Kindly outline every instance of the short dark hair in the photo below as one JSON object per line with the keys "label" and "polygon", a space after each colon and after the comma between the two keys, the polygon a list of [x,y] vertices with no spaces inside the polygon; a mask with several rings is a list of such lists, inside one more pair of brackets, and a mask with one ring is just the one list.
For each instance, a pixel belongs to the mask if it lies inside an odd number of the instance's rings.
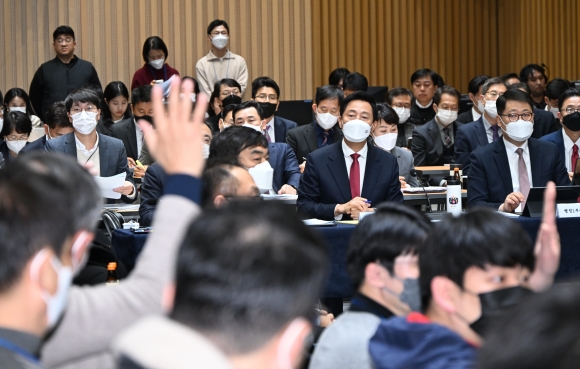
{"label": "short dark hair", "polygon": [[515,78],[516,79],[520,80],[519,74],[512,72],[504,74],[500,77],[504,82],[505,83],[507,84],[507,80]]}
{"label": "short dark hair", "polygon": [[75,39],[75,34],[73,29],[69,26],[65,25],[62,25],[57,27],[53,33],[53,42],[56,42],[56,40],[60,35],[71,36],[74,41]]}
{"label": "short dark hair", "polygon": [[453,96],[457,99],[457,103],[460,104],[461,102],[461,95],[459,91],[453,87],[451,86],[442,86],[437,89],[434,95],[433,99],[433,103],[437,105],[439,105],[440,102],[443,94],[444,95],[445,94]]}
{"label": "short dark hair", "polygon": [[339,83],[342,78],[343,82],[345,78],[350,72],[348,69],[340,67],[335,69],[331,72],[329,76],[328,83],[330,85],[338,86]]}
{"label": "short dark hair", "polygon": [[24,100],[26,104],[26,111],[29,116],[31,115],[35,115],[35,112],[31,103],[30,104],[30,99],[26,91],[20,88],[13,88],[9,90],[5,94],[4,98],[7,106],[15,97],[18,97]]}
{"label": "short dark hair", "polygon": [[469,84],[468,85],[468,92],[474,94],[472,95],[476,95],[479,91],[479,89],[490,77],[486,75],[479,75],[470,80]]}
{"label": "short dark hair", "polygon": [[430,69],[426,68],[422,68],[417,70],[412,74],[410,80],[412,85],[417,79],[427,76],[429,76],[430,77],[434,85],[439,86],[437,87],[442,87],[444,86],[444,82],[442,77],[434,71]]}
{"label": "short dark hair", "polygon": [[431,281],[438,276],[445,276],[463,289],[464,275],[466,270],[474,266],[484,269],[486,264],[498,266],[509,267],[520,265],[533,271],[535,263],[533,245],[527,233],[517,222],[506,221],[505,216],[486,208],[479,208],[468,211],[459,217],[447,216],[435,225],[426,240],[420,254],[420,285],[423,309],[427,310],[431,296]]}
{"label": "short dark hair", "polygon": [[[103,121],[109,120],[113,119],[112,118],[111,112],[106,101],[110,101],[109,102],[119,96],[123,96],[129,103],[129,92],[125,84],[121,81],[113,81],[108,84],[105,89],[103,93],[103,100],[101,106],[101,115]],[[125,119],[132,117],[131,108],[130,110],[128,105],[122,118]]]}
{"label": "short dark hair", "polygon": [[543,67],[537,64],[528,64],[522,68],[520,72],[519,78],[521,82],[523,82],[527,83],[529,78],[529,77],[533,75],[533,71],[537,71],[542,74],[542,75],[547,82],[547,77],[546,75]]}
{"label": "short dark hair", "polygon": [[384,120],[386,123],[391,124],[395,124],[395,125],[399,124],[399,117],[397,113],[389,106],[383,103],[382,103],[377,104],[378,117],[377,121]]}
{"label": "short dark hair", "polygon": [[419,254],[421,246],[431,228],[431,223],[424,215],[405,205],[394,203],[386,203],[377,207],[375,213],[364,218],[355,229],[352,235],[347,255],[347,268],[355,288],[358,289],[364,281],[366,267],[369,263],[378,261],[392,273],[395,259],[399,255],[407,253]]}
{"label": "short dark hair", "polygon": [[13,111],[11,112],[5,112],[3,120],[3,126],[1,131],[0,136],[5,137],[10,135],[13,129],[20,134],[26,134],[30,135],[32,129],[32,125],[30,117],[26,114],[18,111]]}
{"label": "short dark hair", "polygon": [[210,35],[213,29],[214,29],[219,26],[224,26],[229,34],[230,31],[228,23],[224,20],[216,19],[211,22],[210,23],[207,28],[207,34]]}
{"label": "short dark hair", "polygon": [[346,97],[342,102],[340,106],[340,116],[342,116],[350,102],[359,100],[367,102],[371,105],[373,116],[373,121],[378,121],[378,116],[377,105],[375,99],[369,94],[363,91],[356,91],[356,92]]}
{"label": "short dark hair", "polygon": [[216,135],[211,141],[209,159],[237,160],[240,152],[249,147],[259,146],[261,147],[268,148],[268,143],[264,135],[260,132],[248,127],[236,126],[232,126]]}
{"label": "short dark hair", "polygon": [[500,116],[504,113],[506,107],[507,101],[518,101],[526,103],[530,105],[530,110],[534,110],[534,103],[530,95],[516,88],[512,88],[513,84],[505,93],[498,98],[496,103],[497,111]]}
{"label": "short dark hair", "polygon": [[337,100],[339,107],[342,102],[344,98],[344,95],[341,89],[335,85],[326,85],[317,88],[315,98],[315,102],[318,106],[323,100]]}
{"label": "short dark hair", "polygon": [[264,119],[262,110],[260,107],[259,103],[250,100],[237,105],[236,106],[233,110],[232,116],[235,122],[235,120],[236,114],[241,111],[250,108],[255,108],[260,118],[260,119]]}
{"label": "short dark hair", "polygon": [[482,89],[482,94],[486,94],[490,87],[497,84],[505,86],[507,90],[509,87],[505,81],[498,77],[494,77],[487,79],[484,83]]}
{"label": "short dark hair", "polygon": [[45,122],[50,129],[62,128],[66,128],[73,127],[67,114],[67,110],[64,102],[60,101],[51,104],[47,111],[45,115]]}
{"label": "short dark hair", "polygon": [[177,258],[176,283],[174,307],[170,317],[210,338],[226,355],[243,354],[254,351],[265,344],[286,325],[298,317],[312,318],[313,307],[320,293],[328,266],[327,249],[315,231],[306,226],[296,215],[289,215],[284,205],[271,202],[231,202],[223,209],[209,209],[192,223],[187,231]]}
{"label": "short dark hair", "polygon": [[272,79],[268,77],[257,77],[252,83],[252,98],[255,98],[258,90],[264,87],[269,87],[274,89],[279,99],[280,95],[280,89],[277,83]]}
{"label": "short dark hair", "polygon": [[545,95],[551,100],[556,100],[567,90],[572,87],[569,81],[565,79],[560,78],[556,78],[547,83],[545,90]]}
{"label": "short dark hair", "polygon": [[65,105],[68,112],[70,112],[71,108],[74,103],[90,103],[94,105],[99,109],[101,100],[96,92],[92,90],[88,89],[78,89],[73,91],[66,97],[65,101]]}
{"label": "short dark hair", "polygon": [[517,82],[519,83],[515,83],[508,86],[508,90],[510,89],[514,89],[525,90],[526,93],[531,95],[531,91],[529,86],[524,82]]}
{"label": "short dark hair", "polygon": [[[224,119],[225,119],[226,115],[230,112],[234,110],[238,105],[236,104],[230,104],[222,108],[221,114],[221,118]],[[233,113],[232,116],[233,118]]]}
{"label": "short dark hair", "polygon": [[215,83],[214,86],[214,91],[216,91],[216,98],[217,96],[219,99],[221,87],[223,85],[230,87],[237,87],[240,91],[241,94],[242,90],[241,86],[235,79],[229,78],[223,78]]}
{"label": "short dark hair", "polygon": [[390,90],[386,93],[385,98],[386,103],[390,106],[392,105],[392,100],[396,97],[403,95],[408,95],[412,100],[413,96],[412,93],[409,89],[402,87],[397,87]]}
{"label": "short dark hair", "polygon": [[496,369],[519,368],[538,369],[542,368],[561,369],[569,369],[576,368],[580,359],[580,354],[578,350],[579,340],[578,332],[580,328],[580,292],[577,280],[572,283],[557,284],[545,293],[539,294],[533,294],[527,299],[502,315],[486,336],[485,344],[478,354],[479,369]]}
{"label": "short dark hair", "polygon": [[[104,96],[104,94],[101,86],[96,84],[89,83],[85,83],[79,88],[81,89],[85,89],[90,90],[96,93],[101,101],[103,100]],[[100,107],[100,103],[98,106]]]}
{"label": "short dark hair", "polygon": [[142,85],[132,90],[131,99],[131,103],[134,108],[136,104],[144,102],[145,103],[152,102],[151,97],[152,87],[154,86],[148,85]]}
{"label": "short dark hair", "polygon": [[203,186],[202,191],[202,206],[205,207],[212,206],[215,197],[219,195],[228,196],[235,196],[240,182],[231,174],[231,170],[236,167],[243,168],[243,167],[235,163],[237,162],[222,163],[208,165],[203,172],[202,179]]}
{"label": "short dark hair", "polygon": [[0,292],[5,292],[18,281],[27,262],[39,251],[47,246],[53,249],[60,259],[65,240],[81,229],[92,230],[95,225],[101,209],[101,199],[100,192],[92,176],[72,158],[59,154],[35,151],[25,155],[20,155],[13,161],[8,162],[0,177]]}
{"label": "short dark hair", "polygon": [[163,51],[166,60],[169,56],[167,46],[161,38],[157,36],[149,36],[145,41],[143,46],[142,55],[145,63],[149,63],[149,52],[152,50],[159,50]]}
{"label": "short dark hair", "polygon": [[569,88],[563,93],[561,95],[558,99],[558,107],[561,112],[565,102],[568,98],[578,96],[580,97],[580,90],[575,88]]}
{"label": "short dark hair", "polygon": [[368,80],[365,76],[357,72],[352,72],[347,75],[343,80],[343,90],[358,91],[362,91],[366,92],[368,89],[368,84],[369,86]]}

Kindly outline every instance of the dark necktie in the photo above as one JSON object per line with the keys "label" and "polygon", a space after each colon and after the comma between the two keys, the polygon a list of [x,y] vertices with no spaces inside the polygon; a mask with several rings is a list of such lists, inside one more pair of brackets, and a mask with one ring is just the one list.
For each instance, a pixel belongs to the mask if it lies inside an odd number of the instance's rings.
{"label": "dark necktie", "polygon": [[572,172],[575,172],[577,162],[578,156],[579,158],[578,150],[578,146],[575,144],[574,143],[573,150],[571,160],[571,164]]}
{"label": "dark necktie", "polygon": [[321,145],[321,147],[327,146],[328,144],[329,133],[328,131],[324,131],[323,134],[324,136],[323,141]]}
{"label": "dark necktie", "polygon": [[[520,191],[526,200],[527,202],[528,193],[529,195],[530,185],[529,178],[527,168],[523,156],[523,149],[519,147],[516,151],[519,157],[518,160],[518,165],[519,183]],[[525,200],[522,204],[522,209],[524,208]]]}
{"label": "dark necktie", "polygon": [[490,127],[493,132],[493,142],[497,141],[499,138],[498,131],[499,127],[496,125]]}
{"label": "dark necktie", "polygon": [[452,144],[452,140],[450,134],[450,129],[449,127],[445,127],[443,130],[444,136],[444,144],[446,148],[449,148]]}
{"label": "dark necktie", "polygon": [[271,138],[270,140],[269,132],[268,132],[270,128],[271,127],[267,125],[264,130],[263,133],[265,136],[268,142],[271,143]]}
{"label": "dark necktie", "polygon": [[353,161],[351,165],[350,172],[350,179],[349,177],[350,182],[351,198],[360,197],[360,167],[358,161],[360,154],[355,153],[350,155],[352,157]]}

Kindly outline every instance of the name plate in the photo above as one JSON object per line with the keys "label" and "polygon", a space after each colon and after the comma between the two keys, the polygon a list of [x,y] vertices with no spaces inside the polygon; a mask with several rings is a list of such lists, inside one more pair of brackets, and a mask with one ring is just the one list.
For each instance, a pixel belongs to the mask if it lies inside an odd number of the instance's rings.
{"label": "name plate", "polygon": [[556,208],[557,216],[557,217],[561,218],[565,218],[580,217],[580,203],[568,203],[564,204],[557,204],[557,210]]}

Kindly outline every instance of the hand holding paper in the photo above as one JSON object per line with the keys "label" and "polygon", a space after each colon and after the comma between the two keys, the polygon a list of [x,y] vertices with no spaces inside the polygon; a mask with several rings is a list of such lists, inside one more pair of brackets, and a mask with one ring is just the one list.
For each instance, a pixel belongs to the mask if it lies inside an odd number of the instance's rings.
{"label": "hand holding paper", "polygon": [[120,187],[124,187],[125,183],[126,173],[123,172],[111,177],[104,177],[94,176],[95,180],[100,188],[102,197],[107,198],[114,199],[118,199],[122,196],[120,192],[115,192],[114,190]]}

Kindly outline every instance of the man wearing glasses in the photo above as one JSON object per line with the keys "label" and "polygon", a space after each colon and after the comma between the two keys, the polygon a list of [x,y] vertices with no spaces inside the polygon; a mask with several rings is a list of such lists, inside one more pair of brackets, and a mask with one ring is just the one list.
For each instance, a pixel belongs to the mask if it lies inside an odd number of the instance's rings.
{"label": "man wearing glasses", "polygon": [[42,121],[45,121],[45,114],[50,106],[55,102],[60,101],[64,101],[71,91],[75,90],[86,84],[95,85],[102,88],[97,72],[94,67],[90,62],[83,60],[74,55],[76,44],[74,32],[72,28],[68,26],[58,26],[53,34],[53,46],[56,53],[56,58],[42,64],[36,72],[31,83],[29,92],[30,100],[36,114],[40,117]]}
{"label": "man wearing glasses", "polygon": [[487,80],[483,85],[481,94],[479,98],[483,105],[483,115],[472,124],[467,124],[459,127],[457,131],[455,148],[456,162],[462,165],[462,170],[464,174],[469,174],[470,161],[469,159],[472,152],[479,147],[496,141],[501,137],[502,132],[498,125],[496,120],[497,114],[496,102],[499,96],[503,95],[507,91],[507,87],[500,77],[495,77]]}
{"label": "man wearing glasses", "polygon": [[482,206],[492,207],[504,212],[522,212],[531,187],[545,187],[549,181],[553,181],[558,186],[565,186],[570,185],[570,180],[562,157],[553,143],[531,138],[534,122],[534,115],[533,111],[534,103],[530,95],[520,90],[510,89],[497,99],[497,112],[496,123],[502,131],[502,137],[491,144],[483,146],[471,153],[470,160],[468,203],[469,207]]}

